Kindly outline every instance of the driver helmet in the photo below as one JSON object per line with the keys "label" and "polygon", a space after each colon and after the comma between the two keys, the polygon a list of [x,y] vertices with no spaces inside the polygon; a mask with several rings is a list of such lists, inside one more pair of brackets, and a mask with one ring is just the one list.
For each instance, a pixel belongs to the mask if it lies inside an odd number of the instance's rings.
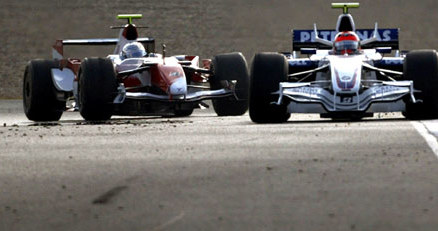
{"label": "driver helmet", "polygon": [[346,32],[341,32],[336,35],[334,42],[334,50],[336,54],[353,54],[360,50],[359,39],[359,37],[354,32],[348,31],[344,31]]}
{"label": "driver helmet", "polygon": [[145,49],[143,45],[141,43],[137,42],[131,42],[124,45],[120,54],[121,59],[132,58],[138,58],[143,57],[147,54]]}

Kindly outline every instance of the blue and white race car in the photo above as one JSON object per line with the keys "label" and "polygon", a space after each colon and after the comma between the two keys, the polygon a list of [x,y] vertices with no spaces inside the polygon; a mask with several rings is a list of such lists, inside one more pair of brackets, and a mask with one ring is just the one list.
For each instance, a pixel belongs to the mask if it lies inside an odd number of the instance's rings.
{"label": "blue and white race car", "polygon": [[[374,29],[356,29],[353,18],[348,12],[349,8],[358,8],[360,3],[332,3],[332,8],[342,8],[343,12],[338,19],[335,30],[317,30],[316,23],[313,30],[293,30],[293,53],[259,53],[255,55],[251,69],[249,113],[251,120],[257,123],[267,123],[284,122],[288,120],[291,113],[319,113],[323,118],[346,119],[359,119],[371,116],[375,113],[382,112],[402,112],[407,119],[433,119],[438,118],[438,58],[436,50],[419,50],[407,52],[400,52],[398,39],[399,29],[378,29],[376,22]],[[307,57],[298,58],[298,53]]]}

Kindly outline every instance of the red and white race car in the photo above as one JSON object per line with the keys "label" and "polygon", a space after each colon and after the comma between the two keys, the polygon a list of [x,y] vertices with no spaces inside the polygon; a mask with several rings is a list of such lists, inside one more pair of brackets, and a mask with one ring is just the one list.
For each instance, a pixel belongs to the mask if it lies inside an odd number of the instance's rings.
{"label": "red and white race car", "polygon": [[[118,19],[127,19],[129,23],[120,27],[111,28],[121,28],[119,38],[109,39],[79,39],[57,40],[53,48],[53,60],[43,60],[39,59],[30,61],[26,67],[23,84],[23,101],[25,113],[29,120],[38,121],[52,121],[59,120],[64,110],[79,110],[84,120],[108,120],[113,115],[140,115],[187,116],[202,105],[209,106],[201,101],[211,99],[216,113],[220,116],[242,115],[248,110],[248,93],[249,79],[246,60],[241,53],[233,53],[217,55],[211,60],[202,60],[202,66],[199,65],[199,57],[183,55],[167,57],[164,43],[162,54],[155,53],[155,42],[153,38],[138,37],[137,27],[133,24],[131,20],[142,18],[141,14],[131,14],[129,15],[118,15]],[[63,47],[68,45],[116,45],[114,53],[104,58],[86,58],[82,60],[71,58],[63,58]]]}

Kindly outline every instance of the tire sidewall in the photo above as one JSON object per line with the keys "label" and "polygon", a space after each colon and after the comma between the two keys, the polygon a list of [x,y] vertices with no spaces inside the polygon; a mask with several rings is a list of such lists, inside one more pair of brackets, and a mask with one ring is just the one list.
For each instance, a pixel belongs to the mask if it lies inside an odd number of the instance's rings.
{"label": "tire sidewall", "polygon": [[78,76],[79,80],[78,88],[79,106],[80,113],[85,120],[107,120],[111,118],[114,107],[113,101],[117,93],[117,82],[113,65],[111,59],[97,58],[85,58],[81,64]]}
{"label": "tire sidewall", "polygon": [[410,119],[434,119],[438,118],[438,57],[435,50],[416,50],[408,53],[405,59],[404,66],[404,79],[413,81],[415,90],[419,91],[414,94],[416,98],[423,102],[414,104],[407,99],[406,102],[406,110],[403,115]]}
{"label": "tire sidewall", "polygon": [[54,60],[46,60],[38,59],[30,61],[27,65],[24,73],[22,95],[23,93],[23,106],[25,114],[30,120],[37,121],[55,121],[60,119],[65,108],[65,101],[59,100],[56,95],[56,89],[53,82],[51,71],[52,68],[58,68],[58,62]]}
{"label": "tire sidewall", "polygon": [[212,100],[213,107],[216,113],[220,116],[230,116],[243,115],[248,109],[249,81],[249,77],[247,63],[245,59],[241,53],[236,52],[232,53],[218,55],[213,58],[212,63],[211,70],[213,74],[210,78],[210,86],[212,90],[217,90],[223,88],[220,81],[236,80],[235,91],[235,96],[215,99]]}
{"label": "tire sidewall", "polygon": [[278,100],[278,96],[271,93],[278,91],[280,82],[284,82],[287,81],[288,67],[287,61],[284,55],[276,53],[257,53],[254,57],[251,69],[250,80],[250,90],[249,113],[252,121],[260,123],[274,123],[285,122],[291,116],[287,111],[287,105],[276,105],[272,103]]}

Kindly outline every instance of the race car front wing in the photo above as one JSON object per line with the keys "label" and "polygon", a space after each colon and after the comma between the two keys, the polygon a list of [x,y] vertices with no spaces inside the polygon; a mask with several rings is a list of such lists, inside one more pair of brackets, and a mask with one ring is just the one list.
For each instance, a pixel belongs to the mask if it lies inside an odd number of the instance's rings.
{"label": "race car front wing", "polygon": [[284,104],[284,98],[287,97],[290,101],[288,109],[290,113],[318,113],[348,111],[379,112],[384,112],[403,111],[405,106],[403,100],[406,95],[409,95],[411,101],[415,103],[419,101],[415,99],[414,94],[413,81],[381,81],[373,84],[368,88],[360,93],[353,94],[333,93],[314,82],[298,83],[282,82],[279,87],[279,91],[272,93],[279,95],[277,102],[272,103],[279,105]]}
{"label": "race car front wing", "polygon": [[193,86],[189,85],[188,88],[187,94],[181,95],[161,95],[145,92],[127,92],[125,87],[123,85],[119,85],[118,90],[118,94],[112,103],[119,104],[124,103],[125,99],[148,100],[158,101],[165,102],[179,102],[183,101],[188,102],[196,102],[204,100],[234,96],[237,100],[238,98],[235,93],[235,87],[236,81],[221,81],[223,88],[215,90],[212,90],[208,87],[197,86]]}

